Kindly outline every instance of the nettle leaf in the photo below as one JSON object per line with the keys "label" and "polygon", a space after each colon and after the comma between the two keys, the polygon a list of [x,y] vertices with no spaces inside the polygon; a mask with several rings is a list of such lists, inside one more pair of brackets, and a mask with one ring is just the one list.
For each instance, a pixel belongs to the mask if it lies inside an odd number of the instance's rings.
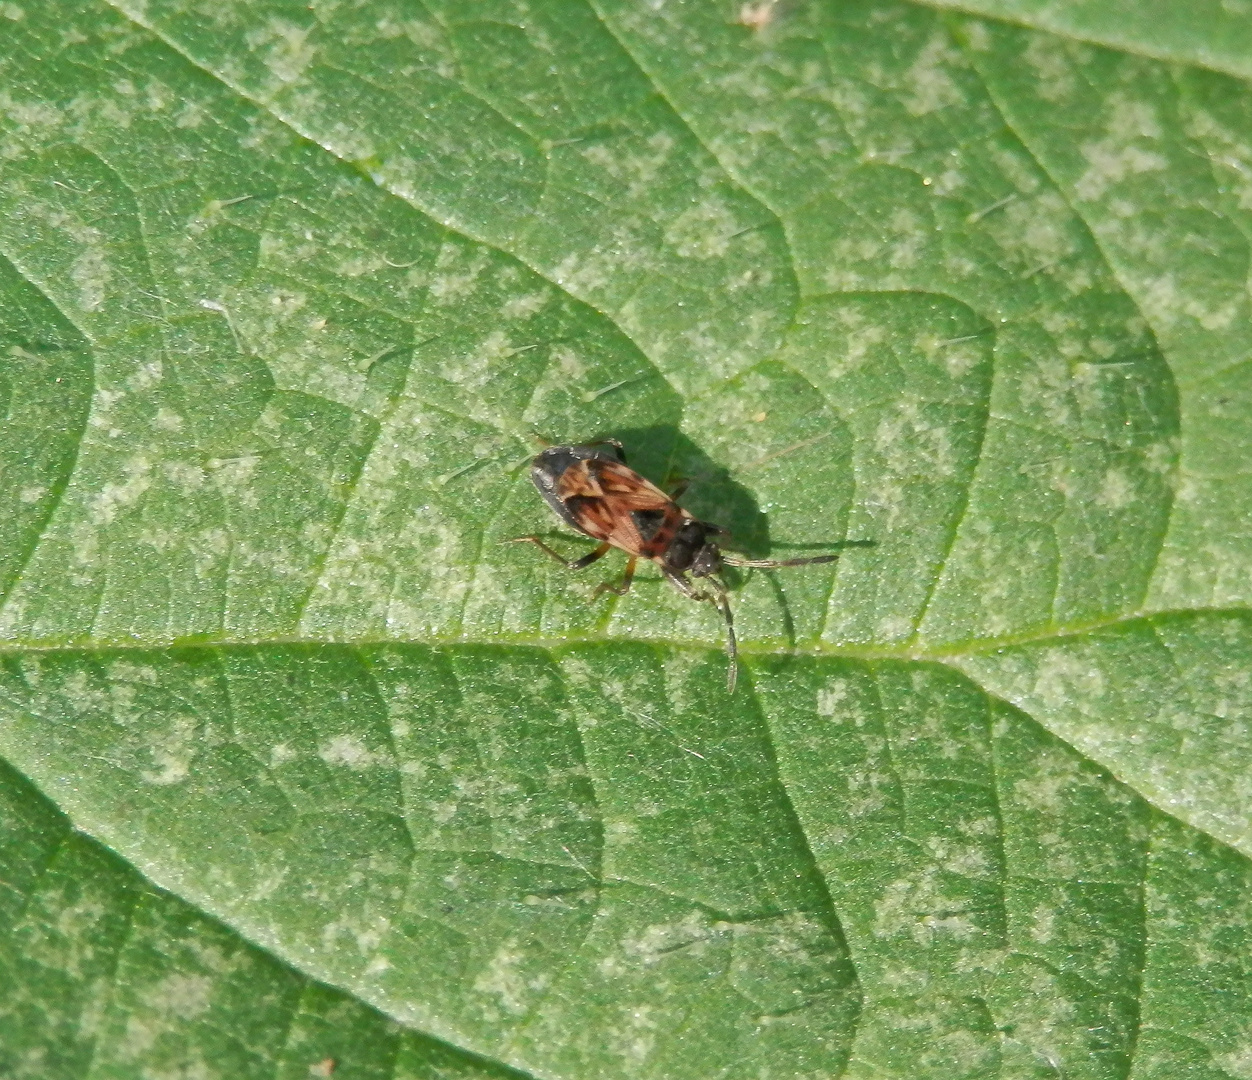
{"label": "nettle leaf", "polygon": [[[7,1077],[668,1078],[1232,1078],[1252,1076],[1252,364],[1247,278],[1252,217],[1252,74],[1246,18],[1231,6],[985,0],[946,11],[901,2],[556,0],[26,3],[0,3],[0,835],[0,1073]],[[644,572],[631,595],[587,603],[593,584],[504,539],[539,531],[573,554],[525,475],[536,432],[558,442],[617,436],[643,474],[692,480],[686,503],[754,556],[806,554],[858,539],[835,565],[733,578],[745,670],[729,697],[719,618]]]}

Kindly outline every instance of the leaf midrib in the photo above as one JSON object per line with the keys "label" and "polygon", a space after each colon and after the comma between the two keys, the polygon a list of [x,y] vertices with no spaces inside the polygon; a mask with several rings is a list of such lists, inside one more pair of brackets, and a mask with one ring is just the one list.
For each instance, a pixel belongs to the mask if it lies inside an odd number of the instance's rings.
{"label": "leaf midrib", "polygon": [[[407,646],[529,648],[557,651],[570,646],[619,643],[686,651],[723,649],[716,640],[642,635],[637,632],[627,635],[570,632],[557,638],[537,635],[447,635],[415,636],[356,635],[348,638],[331,635],[286,635],[153,639],[113,638],[61,640],[0,641],[0,656],[39,654],[140,652],[335,646],[366,649]],[[1201,616],[1252,616],[1252,607],[1232,606],[1144,610],[1035,632],[932,646],[836,644],[817,642],[793,645],[738,639],[739,657],[796,657],[816,659],[888,660],[950,664],[968,657],[985,655],[1006,649],[1079,640],[1087,636],[1138,624]]]}

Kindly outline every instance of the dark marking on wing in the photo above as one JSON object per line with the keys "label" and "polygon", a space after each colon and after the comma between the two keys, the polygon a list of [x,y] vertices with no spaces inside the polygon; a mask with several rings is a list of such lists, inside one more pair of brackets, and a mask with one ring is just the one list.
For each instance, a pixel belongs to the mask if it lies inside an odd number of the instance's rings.
{"label": "dark marking on wing", "polygon": [[571,495],[564,500],[564,504],[574,522],[581,531],[599,540],[610,540],[617,524],[611,507],[600,496]]}
{"label": "dark marking on wing", "polygon": [[652,540],[667,518],[667,512],[663,509],[649,509],[631,511],[631,517],[641,540],[645,545]]}

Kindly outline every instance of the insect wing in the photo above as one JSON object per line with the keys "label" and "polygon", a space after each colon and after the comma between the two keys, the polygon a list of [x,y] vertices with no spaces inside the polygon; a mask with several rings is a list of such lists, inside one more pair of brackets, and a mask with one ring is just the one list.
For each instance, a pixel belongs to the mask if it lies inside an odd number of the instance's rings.
{"label": "insect wing", "polygon": [[627,466],[618,462],[601,459],[584,462],[590,479],[599,486],[598,494],[613,500],[615,504],[628,511],[662,509],[673,505],[671,499],[657,487]]}
{"label": "insect wing", "polygon": [[[658,488],[623,464],[605,459],[592,459],[572,465],[560,478],[558,492],[565,509],[581,531],[631,553],[651,556],[648,541],[661,531],[659,525],[672,515],[677,521],[683,517],[682,511]],[[646,528],[647,536],[641,535],[641,524]]]}

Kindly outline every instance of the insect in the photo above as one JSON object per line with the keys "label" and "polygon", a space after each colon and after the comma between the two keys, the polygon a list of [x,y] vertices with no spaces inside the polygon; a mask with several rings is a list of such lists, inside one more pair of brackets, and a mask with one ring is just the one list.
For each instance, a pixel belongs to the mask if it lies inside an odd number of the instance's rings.
{"label": "insect", "polygon": [[569,570],[583,570],[616,546],[630,556],[620,584],[600,583],[592,595],[593,600],[603,593],[627,594],[639,559],[655,562],[666,580],[686,598],[712,604],[720,610],[727,627],[728,690],[733,693],[737,675],[737,647],[727,587],[719,574],[723,566],[767,569],[829,563],[839,558],[835,554],[784,560],[757,560],[724,553],[712,537],[729,535],[724,528],[698,520],[675,501],[687,487],[684,480],[668,494],[627,466],[622,446],[617,440],[602,440],[592,444],[548,447],[533,459],[530,476],[543,498],[564,523],[601,543],[583,558],[567,560],[534,535],[519,537],[506,542],[531,542]]}

